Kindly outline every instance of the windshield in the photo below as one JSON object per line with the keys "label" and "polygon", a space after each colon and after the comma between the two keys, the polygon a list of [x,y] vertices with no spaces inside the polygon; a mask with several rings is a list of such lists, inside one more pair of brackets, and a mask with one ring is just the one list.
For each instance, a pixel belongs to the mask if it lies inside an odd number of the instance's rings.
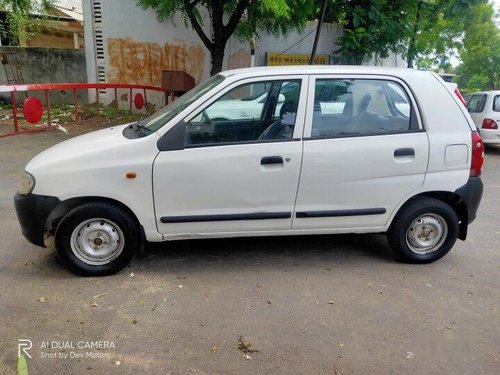
{"label": "windshield", "polygon": [[185,94],[145,119],[143,120],[142,124],[152,132],[156,131],[166,124],[169,121],[195,101],[207,92],[221,83],[226,77],[222,75],[215,75],[189,91]]}

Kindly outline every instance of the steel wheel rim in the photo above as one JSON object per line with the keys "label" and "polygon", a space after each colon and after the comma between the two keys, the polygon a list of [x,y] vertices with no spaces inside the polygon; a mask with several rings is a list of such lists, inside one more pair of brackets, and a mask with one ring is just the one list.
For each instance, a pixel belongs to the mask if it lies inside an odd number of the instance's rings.
{"label": "steel wheel rim", "polygon": [[432,213],[427,213],[416,218],[410,225],[406,233],[406,242],[411,251],[423,255],[431,253],[439,249],[446,240],[448,233],[448,225],[446,221],[442,216]]}
{"label": "steel wheel rim", "polygon": [[90,265],[102,265],[107,264],[118,258],[122,252],[125,244],[123,232],[117,224],[107,219],[101,218],[92,218],[81,223],[73,230],[70,241],[71,249],[74,255],[83,262]]}

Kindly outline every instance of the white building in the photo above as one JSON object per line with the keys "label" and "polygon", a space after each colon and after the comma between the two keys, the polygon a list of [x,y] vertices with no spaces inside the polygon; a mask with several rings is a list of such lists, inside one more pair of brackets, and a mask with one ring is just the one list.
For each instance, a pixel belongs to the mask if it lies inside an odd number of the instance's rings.
{"label": "white building", "polygon": [[[161,70],[180,70],[185,71],[195,78],[196,84],[209,76],[211,66],[209,53],[194,30],[186,27],[181,17],[177,16],[171,21],[160,23],[153,9],[144,10],[136,5],[136,0],[92,0],[83,2],[83,7],[88,81],[106,83],[128,83],[161,86]],[[266,54],[280,54],[281,58],[287,54],[310,54],[315,36],[316,22],[310,22],[302,33],[293,32],[282,38],[276,38],[263,31],[259,32],[260,36],[257,40],[255,59],[255,66],[266,65]],[[249,43],[243,43],[233,36],[226,45],[224,69],[244,67],[250,66],[250,50]],[[317,55],[323,55],[326,59],[337,47],[334,43],[342,32],[340,28],[332,24],[325,24],[322,29],[317,51]],[[209,21],[202,25],[206,33],[210,32]],[[394,59],[390,59],[388,65],[394,65]]]}

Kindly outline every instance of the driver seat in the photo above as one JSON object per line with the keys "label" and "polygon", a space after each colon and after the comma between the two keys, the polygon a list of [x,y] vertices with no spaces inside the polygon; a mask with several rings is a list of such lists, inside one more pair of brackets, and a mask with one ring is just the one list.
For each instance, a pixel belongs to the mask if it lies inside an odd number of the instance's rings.
{"label": "driver seat", "polygon": [[274,122],[265,129],[263,133],[259,136],[258,140],[283,139],[287,139],[292,138],[295,121],[296,114],[297,110],[297,102],[291,100],[285,101],[280,109],[280,119]]}

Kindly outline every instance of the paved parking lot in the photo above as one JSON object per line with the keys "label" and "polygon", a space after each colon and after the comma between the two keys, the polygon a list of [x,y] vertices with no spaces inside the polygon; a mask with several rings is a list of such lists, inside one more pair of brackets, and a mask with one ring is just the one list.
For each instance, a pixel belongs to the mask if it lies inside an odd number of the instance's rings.
{"label": "paved parking lot", "polygon": [[125,374],[148,373],[184,374],[463,374],[499,374],[500,367],[500,148],[489,149],[483,173],[485,191],[476,222],[472,225],[466,242],[458,241],[448,256],[431,265],[408,265],[395,262],[383,235],[354,235],[185,241],[148,246],[145,254],[137,257],[131,266],[115,276],[100,278],[81,278],[70,273],[57,261],[53,247],[42,249],[28,243],[21,235],[12,202],[22,168],[37,152],[69,137],[61,132],[49,132],[0,139],[0,373],[15,373],[19,339],[30,340],[32,344],[27,361],[30,374],[74,373],[81,374]]}

